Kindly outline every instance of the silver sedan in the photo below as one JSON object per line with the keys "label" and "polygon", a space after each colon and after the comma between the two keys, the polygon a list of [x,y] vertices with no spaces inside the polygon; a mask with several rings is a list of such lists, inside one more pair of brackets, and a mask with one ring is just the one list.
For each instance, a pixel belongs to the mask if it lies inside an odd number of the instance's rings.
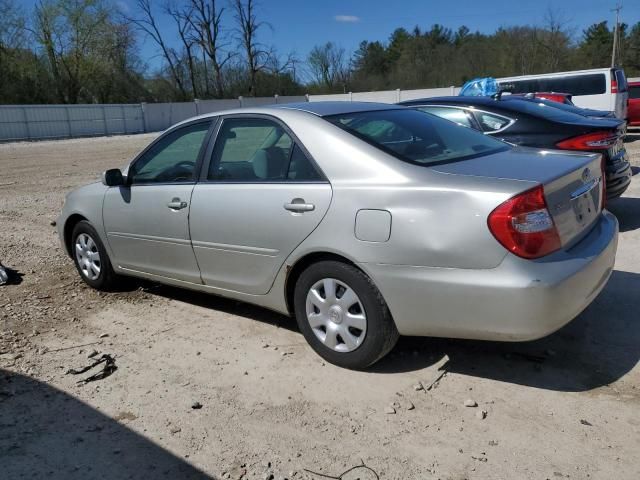
{"label": "silver sedan", "polygon": [[122,276],[138,277],[246,301],[294,316],[311,347],[327,361],[349,368],[367,368],[391,350],[400,335],[435,336],[513,341],[535,339],[555,331],[580,313],[605,286],[614,265],[618,231],[616,218],[605,210],[600,155],[518,148],[431,115],[402,107],[370,103],[327,102],[297,104],[220,112],[187,120],[164,132],[123,169],[106,170],[101,181],[75,190],[68,195],[58,223],[60,239],[84,281],[95,289],[117,288]]}

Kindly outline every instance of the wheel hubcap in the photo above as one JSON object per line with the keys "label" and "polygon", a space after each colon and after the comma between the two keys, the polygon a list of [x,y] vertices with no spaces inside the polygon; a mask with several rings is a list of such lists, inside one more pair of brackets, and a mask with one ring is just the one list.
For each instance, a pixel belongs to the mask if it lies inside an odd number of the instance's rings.
{"label": "wheel hubcap", "polygon": [[342,281],[335,279],[327,278],[316,282],[309,290],[306,301],[306,311],[307,319],[316,337],[327,347],[339,352],[351,352],[360,346],[366,335],[367,320],[365,312],[361,302],[355,291]]}
{"label": "wheel hubcap", "polygon": [[101,262],[99,252],[96,244],[92,238],[86,233],[82,233],[76,238],[75,247],[75,254],[77,263],[83,275],[90,280],[95,280],[99,277],[101,269]]}

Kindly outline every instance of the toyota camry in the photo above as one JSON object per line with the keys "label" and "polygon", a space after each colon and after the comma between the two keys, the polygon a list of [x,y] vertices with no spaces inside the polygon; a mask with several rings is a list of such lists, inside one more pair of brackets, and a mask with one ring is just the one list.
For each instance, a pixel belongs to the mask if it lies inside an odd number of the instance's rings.
{"label": "toyota camry", "polygon": [[348,368],[367,368],[391,350],[400,335],[519,341],[543,337],[564,325],[585,309],[606,284],[614,264],[618,231],[617,219],[604,208],[601,154],[520,148],[435,116],[401,106],[370,103],[319,102],[223,111],[190,119],[166,130],[124,168],[107,170],[100,181],[69,193],[57,224],[61,241],[85,283],[101,291],[116,288],[126,275],[246,301],[293,316],[309,345],[326,360]]}

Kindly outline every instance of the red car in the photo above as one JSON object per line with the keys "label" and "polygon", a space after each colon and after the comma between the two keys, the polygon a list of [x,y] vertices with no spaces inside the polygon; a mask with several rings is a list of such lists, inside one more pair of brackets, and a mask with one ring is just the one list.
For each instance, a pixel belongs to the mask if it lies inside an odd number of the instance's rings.
{"label": "red car", "polygon": [[572,95],[568,93],[548,92],[534,92],[536,93],[516,94],[513,95],[517,96],[523,96],[526,98],[539,98],[548,100],[564,104],[570,105],[574,105],[571,99]]}
{"label": "red car", "polygon": [[628,103],[627,120],[629,126],[640,126],[640,81],[628,82]]}

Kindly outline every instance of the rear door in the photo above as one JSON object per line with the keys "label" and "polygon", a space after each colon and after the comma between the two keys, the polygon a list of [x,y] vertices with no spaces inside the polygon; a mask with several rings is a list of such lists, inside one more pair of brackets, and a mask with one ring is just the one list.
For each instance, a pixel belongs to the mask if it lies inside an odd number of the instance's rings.
{"label": "rear door", "polygon": [[287,127],[273,117],[257,115],[235,115],[224,118],[219,128],[214,146],[207,156],[201,179],[194,189],[191,201],[190,230],[193,248],[200,268],[203,282],[209,286],[251,294],[267,294],[277,273],[288,256],[318,225],[329,207],[333,190],[304,147]]}

